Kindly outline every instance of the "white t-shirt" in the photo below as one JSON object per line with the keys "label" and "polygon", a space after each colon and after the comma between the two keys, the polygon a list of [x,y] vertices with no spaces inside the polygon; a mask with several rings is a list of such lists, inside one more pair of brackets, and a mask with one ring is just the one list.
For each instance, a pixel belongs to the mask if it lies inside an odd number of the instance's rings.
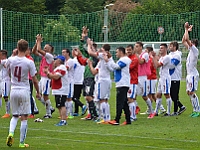
{"label": "white t-shirt", "polygon": [[127,56],[123,56],[125,57],[121,57],[115,64],[114,61],[110,61],[107,63],[109,68],[114,70],[115,81],[116,83],[116,87],[129,87],[130,85],[130,78],[129,67],[131,62],[131,58],[130,60]]}
{"label": "white t-shirt", "polygon": [[172,52],[170,52],[169,55],[171,58],[171,62],[172,68],[169,70],[171,77],[172,82],[173,80],[177,80],[180,81],[182,76],[182,68],[181,57],[182,53],[181,52],[177,50],[178,51]]}
{"label": "white t-shirt", "polygon": [[160,78],[165,77],[170,77],[169,70],[171,67],[172,69],[171,60],[171,59],[169,55],[164,55],[166,56],[162,56],[159,60],[159,63],[163,65],[160,67],[160,73],[159,71],[160,77]]}
{"label": "white t-shirt", "polygon": [[26,56],[22,57],[15,56],[13,57],[9,57],[6,64],[7,69],[9,69],[11,73],[11,89],[17,89],[15,88],[21,89],[21,88],[30,90],[29,80],[28,78],[28,74],[30,71],[30,76],[33,77],[37,73],[35,65],[33,61],[25,57]]}
{"label": "white t-shirt", "polygon": [[73,59],[75,63],[74,70],[74,84],[82,85],[83,84],[84,76],[85,66],[81,65],[78,61],[76,57]]}
{"label": "white t-shirt", "polygon": [[[44,57],[45,57],[47,63],[50,64],[54,61],[54,56],[50,53],[46,52]],[[40,58],[41,57],[44,55],[39,54]]]}
{"label": "white t-shirt", "polygon": [[199,75],[197,68],[197,64],[199,52],[197,48],[193,45],[192,46],[188,48],[189,52],[188,56],[187,57],[186,65],[187,75],[195,75],[193,76]]}
{"label": "white t-shirt", "polygon": [[68,73],[67,69],[65,65],[61,65],[57,67],[56,67],[53,72],[53,74],[57,74],[61,77],[57,80],[52,79],[52,95],[67,95],[69,86],[68,85]]}
{"label": "white t-shirt", "polygon": [[65,65],[68,69],[68,76],[69,80],[67,80],[71,83],[74,83],[74,77],[75,63],[73,59],[69,58],[69,59],[65,61]]}

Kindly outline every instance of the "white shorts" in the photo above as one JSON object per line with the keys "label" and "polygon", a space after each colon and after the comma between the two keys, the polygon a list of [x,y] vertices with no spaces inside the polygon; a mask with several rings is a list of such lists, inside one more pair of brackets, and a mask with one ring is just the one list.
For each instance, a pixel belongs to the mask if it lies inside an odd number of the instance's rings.
{"label": "white shorts", "polygon": [[31,107],[30,102],[30,91],[26,89],[11,89],[10,98],[10,103],[12,111],[12,114],[15,115],[23,115],[30,114]]}
{"label": "white shorts", "polygon": [[39,89],[41,94],[44,95],[49,95],[50,93],[50,89],[51,79],[50,79],[46,77],[41,77],[41,80],[39,82]]}
{"label": "white shorts", "polygon": [[147,77],[145,76],[138,76],[138,82],[137,91],[137,95],[143,96],[147,96],[149,92],[148,93],[147,82]]}
{"label": "white shorts", "polygon": [[128,98],[135,99],[136,97],[137,88],[137,84],[131,84],[128,91],[127,96]]}
{"label": "white shorts", "polygon": [[107,99],[107,101],[110,97],[111,84],[111,80],[102,80],[100,79],[97,84],[98,84],[97,87],[98,96],[97,99],[102,100],[103,99]]}
{"label": "white shorts", "polygon": [[69,90],[67,98],[72,98],[73,97],[74,89],[74,84],[72,82],[68,84],[69,88]]}
{"label": "white shorts", "polygon": [[157,93],[168,94],[170,94],[171,81],[171,77],[162,77],[164,78],[159,78],[157,90]]}
{"label": "white shorts", "polygon": [[2,97],[8,97],[10,93],[11,85],[11,81],[7,80],[8,81],[2,81],[1,85]]}
{"label": "white shorts", "polygon": [[199,76],[197,75],[198,76],[188,75],[186,77],[186,91],[192,92],[197,91],[198,86],[198,82]]}
{"label": "white shorts", "polygon": [[149,92],[147,93],[150,94],[155,94],[156,93],[156,89],[157,79],[152,79],[154,80],[147,80],[147,88]]}

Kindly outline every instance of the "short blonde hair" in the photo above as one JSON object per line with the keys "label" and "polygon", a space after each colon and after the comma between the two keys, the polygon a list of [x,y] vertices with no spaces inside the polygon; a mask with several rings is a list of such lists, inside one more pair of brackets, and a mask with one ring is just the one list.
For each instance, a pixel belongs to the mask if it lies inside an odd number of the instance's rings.
{"label": "short blonde hair", "polygon": [[25,52],[28,48],[28,42],[26,40],[22,39],[20,39],[17,44],[17,49],[22,52]]}

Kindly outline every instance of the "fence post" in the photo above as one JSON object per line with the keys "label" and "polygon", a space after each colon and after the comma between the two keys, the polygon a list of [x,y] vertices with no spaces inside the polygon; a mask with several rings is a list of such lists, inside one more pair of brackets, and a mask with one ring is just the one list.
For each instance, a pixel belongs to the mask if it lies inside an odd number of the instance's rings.
{"label": "fence post", "polygon": [[1,29],[0,33],[1,32],[0,36],[1,40],[1,51],[3,48],[3,23],[2,14],[3,8],[0,8],[0,29],[1,27],[0,31]]}

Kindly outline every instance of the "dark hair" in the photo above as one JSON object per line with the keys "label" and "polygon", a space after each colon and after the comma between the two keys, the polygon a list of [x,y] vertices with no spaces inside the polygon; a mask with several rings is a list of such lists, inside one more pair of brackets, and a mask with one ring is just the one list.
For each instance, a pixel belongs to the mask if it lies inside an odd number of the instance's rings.
{"label": "dark hair", "polygon": [[18,50],[22,52],[25,52],[28,48],[28,42],[26,40],[22,39],[18,41],[17,46]]}
{"label": "dark hair", "polygon": [[129,47],[132,49],[133,49],[133,45],[130,44],[129,46],[128,44],[126,48],[130,48]]}
{"label": "dark hair", "polygon": [[196,39],[192,39],[191,42],[193,44],[197,47],[198,45],[198,40]]}
{"label": "dark hair", "polygon": [[69,49],[68,48],[64,48],[63,50],[67,51],[65,52],[69,54],[70,57],[71,53]]}
{"label": "dark hair", "polygon": [[162,46],[164,46],[167,50],[167,44],[163,43],[159,45]]}
{"label": "dark hair", "polygon": [[46,44],[49,45],[51,48],[51,53],[55,52],[54,51],[54,47],[50,44]]}
{"label": "dark hair", "polygon": [[95,43],[93,43],[93,46],[96,50],[97,48],[97,44]]}
{"label": "dark hair", "polygon": [[141,41],[137,41],[136,44],[139,44],[143,49],[143,43]]}
{"label": "dark hair", "polygon": [[7,57],[7,52],[8,54],[7,50],[3,49],[4,50],[0,50],[0,51],[2,54],[3,55]]}
{"label": "dark hair", "polygon": [[118,47],[117,49],[123,53],[124,55],[125,53],[125,48],[123,47]]}
{"label": "dark hair", "polygon": [[102,46],[105,51],[110,51],[110,45],[109,44],[105,44]]}
{"label": "dark hair", "polygon": [[152,47],[146,47],[146,48],[148,52],[148,53],[154,50],[153,49]]}
{"label": "dark hair", "polygon": [[173,41],[169,44],[172,45],[173,45],[174,48],[175,46],[177,51],[179,49],[179,45],[177,41]]}

